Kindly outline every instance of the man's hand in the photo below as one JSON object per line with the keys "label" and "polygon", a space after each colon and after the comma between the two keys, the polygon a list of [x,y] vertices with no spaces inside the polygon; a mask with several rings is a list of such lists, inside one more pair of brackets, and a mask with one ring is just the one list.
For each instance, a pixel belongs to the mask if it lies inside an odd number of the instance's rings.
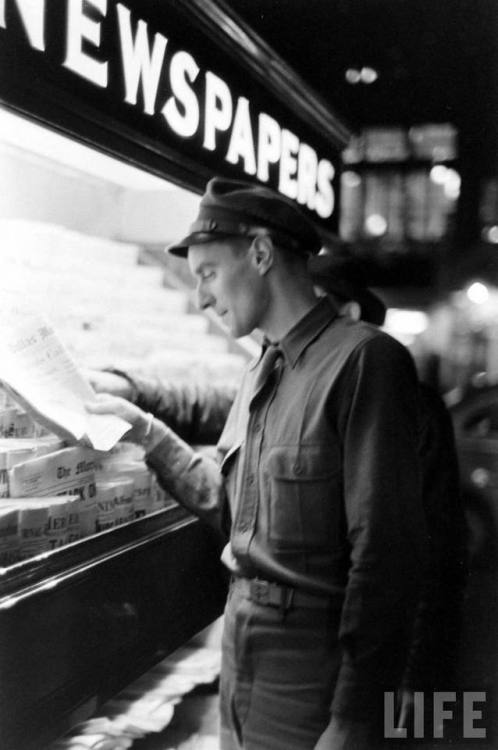
{"label": "man's hand", "polygon": [[94,401],[86,402],[85,406],[88,412],[95,414],[111,414],[120,417],[130,423],[132,427],[124,436],[125,440],[141,444],[150,431],[151,425],[152,415],[146,413],[125,399],[109,394],[97,394]]}
{"label": "man's hand", "polygon": [[355,721],[333,716],[329,725],[316,744],[314,750],[374,750],[369,723],[362,721]]}
{"label": "man's hand", "polygon": [[110,372],[98,370],[86,370],[84,374],[94,390],[98,393],[106,393],[126,399],[131,400],[133,388],[130,381],[121,375]]}

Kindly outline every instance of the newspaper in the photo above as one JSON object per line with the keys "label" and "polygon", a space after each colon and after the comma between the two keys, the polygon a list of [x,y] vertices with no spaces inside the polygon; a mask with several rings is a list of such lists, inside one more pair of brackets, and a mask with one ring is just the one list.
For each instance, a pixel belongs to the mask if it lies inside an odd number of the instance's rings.
{"label": "newspaper", "polygon": [[69,517],[68,541],[73,541],[77,538],[95,534],[97,513],[95,478],[95,453],[90,449],[77,446],[62,449],[58,451],[17,463],[8,472],[8,485],[11,498],[59,496],[76,496],[80,499]]}
{"label": "newspaper", "polygon": [[98,450],[105,451],[110,450],[131,427],[128,423],[114,415],[98,415],[87,413],[84,403],[95,399],[95,392],[80,372],[48,321],[35,315],[13,315],[4,316],[0,325],[0,379],[13,399],[23,407],[39,424],[72,443],[82,443]]}

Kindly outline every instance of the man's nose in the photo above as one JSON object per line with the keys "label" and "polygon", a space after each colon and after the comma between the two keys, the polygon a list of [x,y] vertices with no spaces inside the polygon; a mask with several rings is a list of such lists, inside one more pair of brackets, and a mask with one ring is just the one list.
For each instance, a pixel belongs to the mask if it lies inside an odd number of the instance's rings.
{"label": "man's nose", "polygon": [[212,294],[205,290],[201,286],[197,290],[197,305],[199,309],[204,310],[214,305],[214,299]]}

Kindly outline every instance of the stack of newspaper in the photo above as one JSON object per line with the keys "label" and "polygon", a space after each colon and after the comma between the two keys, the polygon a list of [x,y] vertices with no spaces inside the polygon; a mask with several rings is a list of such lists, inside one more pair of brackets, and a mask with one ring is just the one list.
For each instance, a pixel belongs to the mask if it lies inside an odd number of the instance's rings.
{"label": "stack of newspaper", "polygon": [[244,365],[244,358],[234,353],[225,336],[214,334],[214,328],[207,316],[192,314],[188,292],[164,286],[162,267],[139,264],[139,245],[92,236],[60,226],[28,220],[0,217],[0,307],[27,303],[51,320],[72,357],[81,367],[95,369],[117,367],[123,370],[185,381],[217,380],[223,372],[223,380],[240,378]]}
{"label": "stack of newspaper", "polygon": [[94,415],[86,412],[85,403],[95,398],[94,391],[80,372],[49,322],[29,312],[10,309],[0,320],[0,570],[22,560],[36,556],[158,510],[175,501],[159,487],[155,477],[145,464],[143,450],[128,443],[117,443],[129,429],[129,423],[110,415]]}

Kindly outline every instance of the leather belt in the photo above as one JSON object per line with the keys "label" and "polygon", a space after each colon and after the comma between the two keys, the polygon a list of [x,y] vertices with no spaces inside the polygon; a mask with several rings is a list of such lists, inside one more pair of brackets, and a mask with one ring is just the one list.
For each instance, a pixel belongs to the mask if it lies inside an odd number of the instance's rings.
{"label": "leather belt", "polygon": [[333,600],[330,595],[313,594],[287,586],[257,578],[248,578],[233,576],[231,585],[252,601],[263,606],[275,607],[285,612],[294,607],[325,609],[331,608]]}

